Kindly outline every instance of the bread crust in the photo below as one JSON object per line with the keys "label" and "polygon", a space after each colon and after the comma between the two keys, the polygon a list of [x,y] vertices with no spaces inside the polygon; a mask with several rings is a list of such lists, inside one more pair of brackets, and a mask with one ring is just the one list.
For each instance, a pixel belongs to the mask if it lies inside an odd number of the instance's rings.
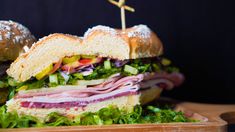
{"label": "bread crust", "polygon": [[[129,28],[124,32],[122,30],[118,30],[122,37],[124,37],[127,42],[129,43],[127,43],[130,47],[130,59],[142,58],[159,56],[160,55],[163,53],[163,48],[162,43],[156,34],[150,30],[147,26],[143,25],[139,25]],[[143,33],[145,32],[150,32],[148,33]]]}
{"label": "bread crust", "polygon": [[46,41],[50,41],[51,39],[62,38],[66,39],[70,41],[79,41],[81,43],[82,40],[77,36],[72,35],[68,34],[56,33],[52,34],[49,34],[51,35],[44,37],[40,39],[35,43],[33,45],[30,50],[21,56],[17,58],[16,63],[18,60],[18,59],[22,58],[26,58],[29,54],[33,53],[35,49],[46,42]]}
{"label": "bread crust", "polygon": [[12,77],[19,82],[23,82],[27,80],[36,75],[51,64],[56,63],[62,58],[66,56],[79,55],[94,55],[102,57],[108,57],[118,59],[120,60],[153,57],[158,56],[162,54],[163,48],[162,44],[160,40],[155,33],[150,30],[147,26],[143,25],[138,25],[131,28],[126,29],[126,31],[119,30],[104,26],[97,26],[90,29],[86,32],[83,38],[66,34],[61,34],[57,33],[44,37],[34,44],[28,52],[23,54],[17,58],[15,62],[12,63],[10,68],[7,70],[7,74]]}
{"label": "bread crust", "polygon": [[[122,30],[117,29],[113,29],[109,27],[105,26],[97,26],[90,29],[85,33],[84,38],[83,44],[84,48],[84,53],[88,53],[91,55],[98,55],[104,57],[110,57],[120,59],[120,60],[129,59],[143,58],[159,56],[163,53],[163,47],[162,43],[156,34],[150,30],[147,26],[143,25],[138,25],[127,29],[123,32]],[[104,50],[91,50],[95,47],[99,47],[96,45],[99,45],[104,48],[102,49]],[[113,42],[111,39],[111,41],[106,38],[104,38],[104,36],[108,36],[108,38],[113,38]],[[112,50],[107,46],[111,44],[113,44]],[[108,51],[111,50],[111,52],[105,52]],[[114,52],[118,50],[118,53]],[[97,44],[97,42],[101,42],[99,43]],[[124,46],[124,48],[121,47]],[[102,40],[104,41],[99,41]]]}
{"label": "bread crust", "polygon": [[31,46],[36,40],[35,38],[27,28],[20,24],[16,22],[10,21],[0,21],[0,61],[13,61],[18,57],[20,53],[23,53],[23,47],[26,46],[30,48]]}
{"label": "bread crust", "polygon": [[16,80],[20,82],[23,82],[29,79],[37,74],[47,67],[51,64],[56,63],[62,58],[66,56],[76,55],[79,54],[79,46],[82,40],[79,37],[66,34],[55,33],[41,39],[32,46],[29,51],[25,53],[20,56],[12,63],[10,67],[7,71],[7,74],[12,77]]}

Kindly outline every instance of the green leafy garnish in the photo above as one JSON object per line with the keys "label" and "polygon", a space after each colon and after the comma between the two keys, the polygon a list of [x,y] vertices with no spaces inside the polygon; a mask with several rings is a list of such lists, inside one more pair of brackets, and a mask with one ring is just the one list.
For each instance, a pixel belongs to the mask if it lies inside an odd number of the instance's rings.
{"label": "green leafy garnish", "polygon": [[118,68],[114,67],[110,69],[106,69],[102,66],[97,66],[93,72],[93,73],[87,76],[82,77],[84,78],[84,80],[100,79],[103,78],[107,78],[112,75],[116,73],[120,73],[122,69],[120,68]]}
{"label": "green leafy garnish", "polygon": [[0,88],[4,88],[8,87],[8,83],[4,82],[5,81],[0,81]]}
{"label": "green leafy garnish", "polygon": [[139,105],[138,105],[133,108],[132,112],[129,112],[125,110],[121,110],[114,106],[110,106],[105,108],[103,108],[96,112],[87,112],[82,114],[78,116],[73,119],[70,119],[66,117],[55,112],[50,113],[46,118],[44,121],[41,121],[36,118],[32,116],[26,115],[20,116],[15,112],[12,113],[6,112],[6,106],[2,106],[0,109],[0,128],[22,128],[33,127],[56,126],[61,126],[84,125],[101,125],[122,124],[126,124],[149,123],[159,123],[182,122],[198,122],[197,120],[191,119],[184,116],[183,112],[177,112],[173,110],[169,109],[162,109],[152,106],[143,107],[143,108]]}
{"label": "green leafy garnish", "polygon": [[63,116],[62,116],[59,114],[55,112],[50,113],[46,118],[46,120],[44,124],[44,125],[51,126],[68,126],[72,125],[72,122],[67,118]]}
{"label": "green leafy garnish", "polygon": [[27,115],[24,115],[20,117],[18,115],[16,112],[11,112],[13,113],[6,112],[6,106],[2,106],[0,109],[0,128],[23,128],[34,127],[43,126],[41,122],[35,117]]}

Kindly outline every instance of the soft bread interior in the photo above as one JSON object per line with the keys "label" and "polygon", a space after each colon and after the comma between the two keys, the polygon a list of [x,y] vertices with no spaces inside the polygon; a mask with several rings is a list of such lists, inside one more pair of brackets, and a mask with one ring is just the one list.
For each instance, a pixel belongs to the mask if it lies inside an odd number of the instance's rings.
{"label": "soft bread interior", "polygon": [[109,106],[112,105],[125,110],[130,111],[132,110],[134,106],[139,104],[139,96],[141,95],[131,95],[127,96],[123,96],[107,100],[99,102],[89,104],[85,107],[71,108],[68,109],[64,108],[53,108],[49,109],[35,108],[25,108],[20,106],[20,99],[12,99],[6,103],[8,112],[12,112],[15,111],[20,115],[31,115],[36,117],[40,119],[40,120],[44,120],[47,115],[52,112],[56,112],[64,115],[68,117],[72,118],[85,112],[95,112],[101,109]]}
{"label": "soft bread interior", "polygon": [[122,60],[127,59],[129,59],[130,48],[126,41],[124,40],[120,37],[115,34],[111,34],[111,33],[99,30],[93,30],[95,31],[91,31],[91,33],[87,36],[85,36],[84,40],[81,46],[82,46],[82,54],[92,55],[96,55],[104,57],[108,57],[122,59]]}
{"label": "soft bread interior", "polygon": [[44,38],[36,43],[28,52],[18,58],[15,62],[11,64],[11,66],[7,71],[8,75],[21,82],[23,82],[27,80],[36,75],[50,65],[50,64],[58,62],[62,57],[78,54],[80,53],[80,48],[79,46],[81,42],[81,39],[77,37],[69,35],[57,34],[53,34],[49,36]]}

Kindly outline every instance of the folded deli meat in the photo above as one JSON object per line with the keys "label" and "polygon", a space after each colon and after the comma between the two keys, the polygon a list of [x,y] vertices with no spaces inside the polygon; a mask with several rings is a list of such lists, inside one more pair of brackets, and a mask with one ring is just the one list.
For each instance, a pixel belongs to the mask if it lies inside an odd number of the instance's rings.
{"label": "folded deli meat", "polygon": [[7,71],[8,76],[9,87],[15,90],[15,95],[7,103],[7,108],[9,112],[15,111],[20,115],[26,114],[35,116],[43,120],[49,112],[57,112],[69,117],[73,117],[85,112],[95,112],[102,108],[112,105],[128,111],[131,111],[135,105],[148,103],[159,96],[162,90],[169,90],[176,86],[178,86],[183,82],[184,78],[177,68],[171,65],[171,61],[161,56],[163,50],[162,43],[154,33],[146,25],[139,25],[128,29],[124,32],[104,26],[97,26],[88,30],[82,38],[74,36],[61,34],[52,34],[40,40],[26,53],[20,56],[11,66]]}
{"label": "folded deli meat", "polygon": [[[21,107],[38,108],[60,108],[81,107],[85,107],[87,104],[101,101],[122,96],[137,94],[139,90],[145,90],[154,86],[158,86],[161,88],[172,88],[175,84],[180,82],[175,82],[165,79],[160,79],[152,78],[151,80],[147,80],[143,81],[144,74],[140,74],[135,76],[122,77],[118,75],[115,77],[109,79],[100,84],[93,86],[83,87],[77,88],[79,87],[70,87],[72,88],[61,87],[51,91],[52,89],[44,88],[37,90],[20,91],[16,97],[17,99],[21,99]],[[169,79],[177,79],[178,75],[177,75]],[[141,83],[139,82],[144,81]]]}

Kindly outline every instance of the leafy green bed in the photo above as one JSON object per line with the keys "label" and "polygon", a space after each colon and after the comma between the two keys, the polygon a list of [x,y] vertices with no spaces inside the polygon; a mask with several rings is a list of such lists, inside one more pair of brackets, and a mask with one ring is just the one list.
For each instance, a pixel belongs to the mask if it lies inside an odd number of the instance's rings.
{"label": "leafy green bed", "polygon": [[125,111],[119,109],[113,106],[111,106],[102,109],[97,112],[93,113],[89,112],[83,113],[82,115],[78,116],[73,119],[68,119],[67,117],[60,115],[57,113],[50,113],[47,117],[44,122],[43,122],[32,116],[24,115],[25,116],[20,116],[19,117],[17,113],[10,113],[6,112],[6,106],[2,106],[0,109],[0,128],[23,128],[34,127],[57,126],[65,126],[88,125],[102,125],[121,124],[125,124],[148,123],[159,123],[182,122],[196,122],[196,120],[191,119],[187,117],[182,113],[184,112],[177,112],[168,108],[164,108],[162,109],[152,106],[150,106],[142,107],[138,105],[134,107],[133,112],[129,113]]}

